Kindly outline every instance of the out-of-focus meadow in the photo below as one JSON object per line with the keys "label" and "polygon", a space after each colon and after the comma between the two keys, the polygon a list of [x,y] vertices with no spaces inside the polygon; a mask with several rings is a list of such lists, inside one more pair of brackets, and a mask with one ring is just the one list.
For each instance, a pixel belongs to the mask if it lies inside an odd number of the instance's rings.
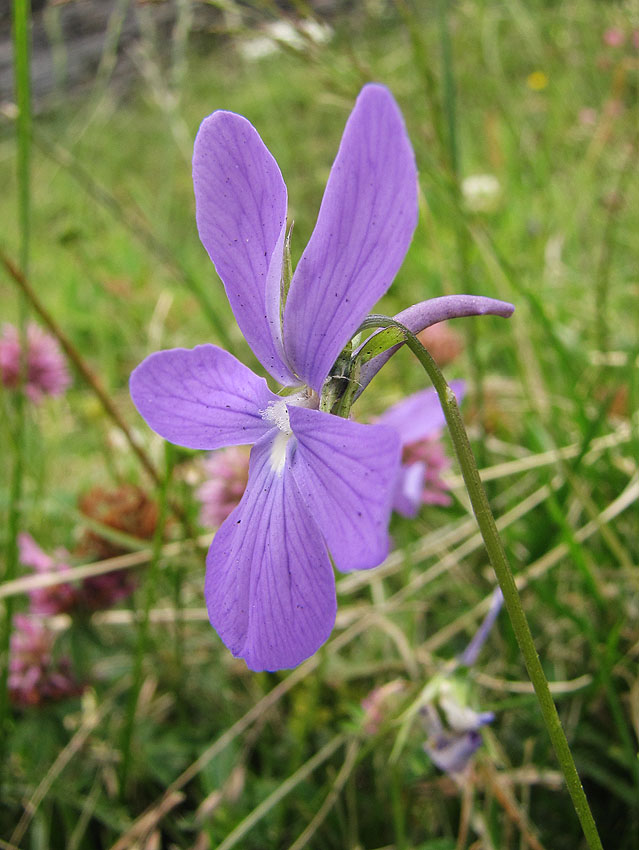
{"label": "out-of-focus meadow", "polygon": [[[282,169],[288,188],[294,259],[307,243],[345,120],[362,85],[372,79],[388,85],[402,108],[420,173],[420,219],[409,255],[378,311],[390,315],[428,297],[469,291],[514,302],[514,317],[455,320],[441,356],[446,377],[468,381],[463,412],[543,664],[605,847],[636,849],[639,832],[639,623],[637,409],[639,206],[638,163],[639,3],[564,2],[357,3],[334,7],[219,2],[207,32],[192,27],[198,3],[175,0],[173,24],[159,28],[153,3],[115,3],[98,68],[78,91],[64,89],[69,47],[57,27],[65,6],[50,1],[47,11],[57,77],[52,93],[35,99],[32,126],[16,134],[16,106],[4,103],[0,128],[0,251],[25,275],[36,298],[72,348],[71,385],[58,395],[20,404],[11,386],[2,388],[0,536],[8,558],[0,602],[14,626],[3,626],[0,847],[28,849],[281,848],[437,850],[581,847],[583,841],[505,612],[501,613],[473,667],[452,669],[487,611],[495,583],[455,463],[445,472],[452,504],[424,504],[416,519],[392,518],[393,553],[379,569],[338,577],[338,624],[321,652],[292,672],[253,674],[227,651],[209,625],[202,595],[205,553],[213,530],[200,525],[200,489],[207,474],[200,454],[166,446],[141,420],[128,397],[128,375],[149,352],[215,341],[258,370],[196,231],[190,171],[191,145],[201,119],[218,108],[242,113],[255,125]],[[426,752],[433,708],[447,720],[441,692],[495,719],[483,728],[483,743],[464,771],[441,771]],[[404,350],[383,370],[354,410],[367,421],[427,381],[416,361]],[[2,270],[1,320],[17,325],[25,315],[51,332],[9,272]],[[137,15],[140,36],[127,44],[128,74],[112,76],[123,14]],[[42,578],[62,566],[75,568],[48,614]]]}

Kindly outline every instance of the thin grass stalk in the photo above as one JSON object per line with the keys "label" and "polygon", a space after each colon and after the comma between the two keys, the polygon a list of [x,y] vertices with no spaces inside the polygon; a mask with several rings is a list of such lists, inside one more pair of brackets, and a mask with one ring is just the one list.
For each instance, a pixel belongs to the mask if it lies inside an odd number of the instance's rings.
{"label": "thin grass stalk", "polygon": [[207,317],[219,340],[228,351],[233,351],[234,344],[223,317],[219,316],[216,308],[204,291],[196,276],[178,259],[160,238],[155,235],[144,214],[138,207],[133,210],[124,207],[113,194],[95,180],[91,173],[69,151],[47,138],[40,132],[34,135],[34,144],[47,156],[67,171],[92,199],[98,203],[141,244],[150,255],[158,259],[177,282],[186,287],[197,301]]}
{"label": "thin grass stalk", "polygon": [[[486,550],[504,596],[504,601],[531,680],[533,684],[543,719],[550,737],[585,837],[591,850],[603,850],[595,822],[573,760],[571,752],[538,655],[517,588],[476,464],[455,396],[429,353],[409,330],[404,328],[407,345],[425,370],[437,391],[446,419],[453,444]],[[402,326],[392,320],[379,318],[381,327]]]}
{"label": "thin grass stalk", "polygon": [[[474,294],[475,287],[470,268],[471,264],[470,255],[471,241],[463,209],[461,194],[461,159],[459,141],[457,113],[457,99],[454,69],[453,47],[450,33],[449,14],[449,0],[439,0],[438,9],[441,51],[443,112],[446,120],[448,156],[448,162],[451,179],[450,189],[459,213],[453,217],[455,232],[458,274],[462,291]],[[478,323],[470,322],[465,327],[467,339],[473,392],[478,412],[478,419],[481,432],[480,437],[484,437],[484,371],[478,348]],[[484,440],[480,438],[477,449],[480,463],[484,461]]]}
{"label": "thin grass stalk", "polygon": [[[30,0],[13,0],[13,44],[15,88],[18,113],[16,128],[17,144],[17,162],[19,249],[20,262],[23,268],[28,268],[30,249],[31,187],[31,115],[29,26],[30,22]],[[17,573],[18,559],[17,539],[20,528],[25,456],[26,452],[26,423],[24,397],[22,387],[26,369],[27,339],[26,331],[28,308],[25,296],[19,296],[19,326],[21,357],[21,377],[15,397],[15,416],[14,459],[11,475],[7,524],[7,550],[4,580],[12,580]],[[8,661],[13,612],[13,600],[8,597],[5,603],[5,614],[0,635],[0,656],[5,662],[0,665],[0,764],[7,764],[9,708],[8,677]]]}
{"label": "thin grass stalk", "polygon": [[154,533],[151,562],[144,578],[144,595],[143,614],[138,626],[137,641],[133,672],[133,679],[124,724],[121,748],[122,752],[122,760],[120,774],[120,794],[122,798],[126,797],[132,755],[131,748],[135,723],[135,718],[143,677],[143,663],[148,647],[150,614],[156,583],[156,576],[162,553],[162,548],[167,516],[168,499],[167,501],[168,485],[172,475],[173,461],[173,446],[169,443],[165,443],[165,472],[158,489],[158,519]]}
{"label": "thin grass stalk", "polygon": [[288,850],[303,850],[308,844],[335,805],[345,785],[357,763],[361,748],[359,740],[352,740],[347,747],[344,761],[340,770],[334,781],[326,798],[312,819]]}
{"label": "thin grass stalk", "polygon": [[244,818],[226,837],[218,846],[217,850],[232,850],[251,828],[256,824],[288,794],[309,776],[322,764],[328,760],[348,739],[345,734],[340,733],[329,741],[315,754],[282,783]]}
{"label": "thin grass stalk", "polygon": [[639,139],[633,139],[619,171],[615,187],[609,199],[595,275],[595,313],[594,318],[596,341],[601,352],[605,353],[609,350],[611,337],[609,299],[610,287],[610,276],[616,244],[615,239],[619,221],[619,212],[625,201],[624,188],[636,163],[639,152]]}

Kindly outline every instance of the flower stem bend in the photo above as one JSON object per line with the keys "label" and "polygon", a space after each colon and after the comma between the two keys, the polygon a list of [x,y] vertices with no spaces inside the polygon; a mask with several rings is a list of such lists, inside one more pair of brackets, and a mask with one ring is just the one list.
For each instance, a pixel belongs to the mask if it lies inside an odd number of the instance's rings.
{"label": "flower stem bend", "polygon": [[413,333],[391,318],[374,317],[377,327],[397,326],[405,332],[406,344],[426,371],[438,394],[446,419],[464,480],[484,543],[504,597],[505,604],[539,704],[542,716],[559,762],[576,812],[589,847],[593,850],[603,850],[595,822],[573,760],[572,755],[537,652],[516,585],[479,473],[455,396],[432,357]]}

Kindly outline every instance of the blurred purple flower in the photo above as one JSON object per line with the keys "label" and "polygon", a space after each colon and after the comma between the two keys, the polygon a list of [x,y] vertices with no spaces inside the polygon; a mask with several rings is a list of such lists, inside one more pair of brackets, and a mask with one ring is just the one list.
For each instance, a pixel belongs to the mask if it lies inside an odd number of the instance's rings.
{"label": "blurred purple flower", "polygon": [[[25,342],[27,346],[24,381],[25,393],[32,402],[39,403],[45,395],[57,396],[65,392],[71,381],[64,356],[55,338],[45,332],[36,323],[28,323]],[[22,365],[20,333],[17,328],[9,324],[5,324],[0,335],[0,380],[5,387],[13,389],[19,387]]]}
{"label": "blurred purple flower", "polygon": [[[101,575],[84,578],[78,587],[67,583],[61,583],[42,588],[37,588],[29,592],[31,612],[36,614],[51,615],[66,613],[83,608],[92,611],[106,609],[130,595],[136,587],[135,577],[129,570],[119,569]],[[20,562],[24,565],[32,567],[36,573],[43,574],[69,569],[71,556],[65,549],[57,549],[53,558],[46,554],[29,534],[21,533],[18,538]]]}
{"label": "blurred purple flower", "polygon": [[623,30],[618,27],[610,27],[604,31],[603,37],[603,41],[606,46],[617,48],[622,47],[625,42],[626,36]]}
{"label": "blurred purple flower", "polygon": [[240,502],[248,481],[249,453],[245,446],[233,446],[214,452],[202,461],[201,465],[207,479],[201,484],[196,493],[201,505],[199,521],[203,526],[218,528]]}
{"label": "blurred purple flower", "polygon": [[[445,418],[436,392],[433,387],[410,396],[387,410],[377,421],[392,428],[399,434],[402,447],[402,462],[395,489],[393,508],[397,513],[410,518],[415,516],[422,504],[450,505],[451,501],[446,484],[441,476],[450,463],[441,440],[441,431],[445,424]],[[466,387],[462,381],[451,382],[451,387],[459,402],[463,397]]]}
{"label": "blurred purple flower", "polygon": [[[31,613],[46,615],[52,615],[69,612],[77,606],[79,598],[77,588],[67,583],[60,583],[49,587],[37,588],[29,592]],[[54,557],[49,556],[40,548],[29,534],[21,532],[18,536],[19,555],[20,563],[33,568],[36,573],[44,574],[68,569],[70,556],[66,550],[62,549],[57,550]]]}
{"label": "blurred purple flower", "polygon": [[[423,747],[435,765],[443,771],[456,776],[464,773],[472,757],[482,743],[481,728],[494,720],[493,712],[477,712],[467,705],[468,679],[464,676],[451,674],[434,683],[435,696],[420,709],[428,737]],[[495,588],[488,613],[474,636],[458,660],[460,665],[468,667],[473,665],[495,622],[503,604],[503,596],[500,589]]]}
{"label": "blurred purple flower", "polygon": [[[401,447],[394,431],[382,425],[362,425],[318,409],[322,391],[337,359],[377,300],[385,293],[403,261],[417,221],[417,176],[413,152],[397,105],[386,88],[371,83],[363,89],[348,120],[325,191],[315,229],[289,284],[285,255],[287,194],[280,170],[251,123],[237,114],[217,111],[202,122],[194,147],[193,174],[199,235],[220,276],[240,328],[260,362],[281,385],[297,391],[282,397],[271,392],[264,381],[226,352],[212,345],[158,352],[149,356],[130,376],[131,399],[151,428],[168,440],[189,448],[210,450],[237,445],[252,445],[247,486],[241,501],[216,534],[208,554],[205,593],[210,620],[225,644],[253,670],[273,670],[295,666],[313,653],[330,636],[336,613],[335,580],[328,552],[339,571],[367,568],[380,564],[388,550],[388,524]],[[408,321],[422,327],[455,315],[475,315],[487,299],[465,297],[462,313],[450,299],[436,299],[435,320],[428,301],[409,312]],[[369,379],[390,354],[367,365]]]}
{"label": "blurred purple flower", "polygon": [[81,583],[80,598],[82,606],[90,611],[104,610],[129,597],[134,591],[137,585],[136,575],[130,569],[117,569],[109,572],[83,579]]}
{"label": "blurred purple flower", "polygon": [[440,712],[431,704],[424,706],[421,713],[427,730],[428,740],[424,745],[424,749],[432,761],[440,770],[452,774],[462,774],[469,764],[472,757],[482,743],[481,727],[490,723],[495,719],[492,712],[478,713],[467,707],[463,707],[451,696],[442,694],[438,701]]}
{"label": "blurred purple flower", "polygon": [[65,658],[54,660],[52,653],[54,634],[36,619],[19,613],[14,619],[14,630],[11,636],[8,684],[10,700],[19,707],[35,706],[81,694],[82,687],[72,674],[69,661]]}

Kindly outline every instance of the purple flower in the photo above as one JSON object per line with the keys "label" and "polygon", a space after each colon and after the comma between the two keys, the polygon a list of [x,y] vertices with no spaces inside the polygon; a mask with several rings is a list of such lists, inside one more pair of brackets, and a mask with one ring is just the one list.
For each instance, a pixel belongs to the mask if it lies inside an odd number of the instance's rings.
{"label": "purple flower", "polygon": [[207,477],[196,493],[201,503],[201,508],[199,520],[202,525],[218,528],[240,502],[248,481],[249,454],[245,447],[232,446],[212,453],[202,463],[202,467]]}
{"label": "purple flower", "polygon": [[[399,434],[402,447],[402,462],[396,483],[393,505],[394,511],[406,517],[415,517],[422,504],[449,505],[451,500],[447,492],[448,488],[440,475],[450,464],[441,441],[441,431],[445,424],[445,418],[436,392],[433,387],[410,396],[387,410],[377,421],[392,428]],[[463,381],[451,382],[451,386],[459,402],[464,395],[465,389]]]}
{"label": "purple flower", "polygon": [[68,387],[71,381],[64,357],[55,338],[45,332],[36,323],[29,323],[26,332],[26,362],[22,368],[21,340],[18,329],[9,324],[4,324],[0,338],[0,380],[6,388],[17,388],[20,384],[21,371],[24,367],[24,386],[26,395],[32,402],[39,403],[44,395],[61,395]]}
{"label": "purple flower", "polygon": [[429,736],[424,749],[433,762],[440,770],[454,775],[464,773],[472,757],[482,743],[481,727],[490,723],[495,719],[492,712],[477,713],[472,709],[459,703],[456,696],[443,683],[438,700],[439,712],[432,703],[424,706],[421,713]]}
{"label": "purple flower", "polygon": [[65,658],[56,661],[52,654],[54,639],[53,633],[37,620],[28,616],[19,614],[14,617],[14,631],[11,635],[8,686],[11,701],[21,707],[33,706],[66,698],[77,695],[83,690],[71,672],[69,660]]}
{"label": "purple flower", "polygon": [[603,32],[603,41],[606,46],[617,48],[621,47],[624,45],[626,38],[625,32],[619,27],[610,27]]}
{"label": "purple flower", "polygon": [[[449,675],[436,678],[427,686],[433,697],[420,709],[428,737],[424,749],[437,767],[454,776],[464,774],[472,757],[482,743],[481,728],[494,720],[493,712],[477,712],[468,705],[468,678],[452,671]],[[478,630],[458,660],[460,666],[469,667],[475,664],[481,649],[494,625],[503,604],[503,596],[500,589],[496,588],[493,594],[489,610]]]}
{"label": "purple flower", "polygon": [[[417,183],[414,157],[398,107],[385,87],[365,85],[348,120],[327,185],[314,232],[291,279],[286,238],[287,193],[279,168],[252,125],[240,115],[216,111],[202,123],[195,144],[193,170],[198,231],[219,275],[243,335],[268,372],[287,389],[276,396],[263,380],[214,344],[152,353],[131,375],[132,400],[149,425],[164,438],[185,447],[210,450],[237,445],[252,445],[247,486],[241,501],[218,530],[208,554],[205,593],[210,620],[227,646],[253,670],[272,670],[295,666],[314,652],[330,635],[336,612],[335,583],[330,559],[342,571],[373,567],[382,561],[388,550],[388,524],[400,454],[399,436],[385,425],[362,425],[331,414],[336,385],[344,379],[341,354],[374,304],[388,288],[406,253],[417,221]],[[487,313],[510,316],[513,306],[477,296],[449,296],[418,304],[395,317],[415,333],[443,319]],[[364,362],[358,382],[361,390],[401,344]]]}
{"label": "purple flower", "polygon": [[400,451],[398,436],[388,426],[359,424],[318,409],[324,383],[342,350],[394,277],[409,246],[417,219],[417,183],[414,157],[400,113],[390,93],[378,84],[364,87],[348,120],[313,233],[287,289],[284,263],[287,193],[279,168],[252,125],[240,115],[217,111],[203,122],[195,143],[193,170],[199,234],[222,280],[241,331],[268,372],[284,386],[298,389],[292,395],[275,396],[264,381],[226,352],[212,345],[158,352],[147,358],[131,375],[131,397],[148,424],[164,438],[187,447],[210,450],[232,445],[252,444],[247,488],[241,501],[216,534],[208,554],[205,593],[210,620],[229,649],[255,671],[293,667],[312,654],[329,636],[336,614],[335,584],[331,561],[342,571],[372,567],[383,561],[388,549],[388,524]]}
{"label": "purple flower", "polygon": [[[77,589],[69,583],[60,583],[49,587],[37,588],[29,592],[31,611],[36,614],[51,615],[66,613],[77,607],[79,600],[79,594]],[[19,556],[21,564],[32,567],[36,573],[44,574],[68,569],[70,556],[66,550],[61,549],[55,552],[55,557],[49,556],[40,548],[32,537],[26,533],[19,533],[18,538]]]}
{"label": "purple flower", "polygon": [[[31,612],[36,614],[51,615],[70,612],[83,608],[90,611],[94,611],[108,608],[131,595],[136,585],[135,577],[130,570],[120,569],[100,575],[84,578],[78,587],[63,582],[47,587],[37,588],[29,592]],[[36,573],[42,574],[62,571],[70,568],[71,554],[64,549],[57,549],[53,557],[46,554],[29,534],[21,533],[18,537],[20,561],[23,565],[32,567]]]}

